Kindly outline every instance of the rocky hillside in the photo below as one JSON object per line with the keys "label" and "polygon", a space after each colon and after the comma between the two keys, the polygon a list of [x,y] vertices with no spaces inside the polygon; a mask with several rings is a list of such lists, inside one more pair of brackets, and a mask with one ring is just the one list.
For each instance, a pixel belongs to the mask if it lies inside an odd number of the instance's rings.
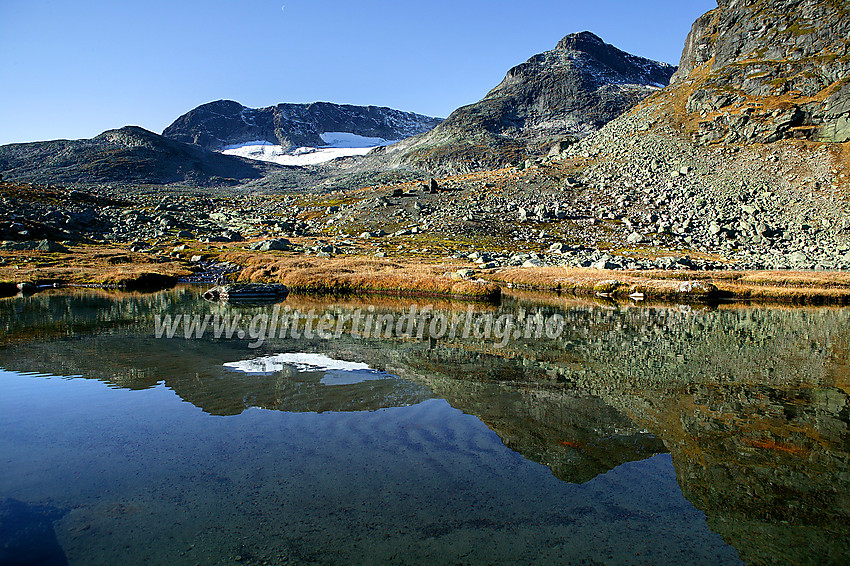
{"label": "rocky hillside", "polygon": [[381,138],[385,140],[400,140],[429,130],[440,123],[441,119],[383,107],[342,105],[324,102],[305,104],[292,104],[286,103],[264,108],[248,108],[234,101],[220,100],[199,106],[179,118],[163,131],[163,135],[176,141],[195,144],[209,150],[221,150],[227,146],[262,140],[282,147],[286,150],[302,147],[318,147],[324,145],[321,134],[328,132],[346,132],[366,137]]}
{"label": "rocky hillside", "polygon": [[744,2],[719,1],[719,7],[698,19],[689,35],[674,83],[643,101],[638,107],[551,158],[576,168],[573,185],[585,186],[584,200],[621,228],[630,231],[629,242],[635,246],[652,245],[697,250],[734,259],[743,270],[755,267],[808,269],[843,268],[850,259],[850,146],[842,132],[850,111],[847,36],[849,2],[783,0]]}
{"label": "rocky hillside", "polygon": [[787,138],[832,142],[850,141],[850,11],[848,0],[718,0],[718,8],[699,18],[690,32],[674,82],[684,105],[680,116],[693,139],[701,143],[724,141],[731,143],[768,143]]}
{"label": "rocky hillside", "polygon": [[44,183],[110,183],[155,184],[184,183],[198,185],[232,185],[263,177],[268,172],[281,167],[208,151],[198,147],[171,140],[136,126],[107,131],[91,139],[75,140],[60,140],[0,146],[0,169],[5,180],[17,180]]}
{"label": "rocky hillside", "polygon": [[466,172],[501,166],[524,159],[527,153],[537,153],[564,136],[584,136],[625,112],[655,90],[668,84],[676,67],[628,54],[608,44],[589,31],[565,36],[554,49],[537,55],[510,70],[503,81],[478,102],[458,109],[444,122],[430,132],[386,149],[394,164],[412,166],[436,173]]}

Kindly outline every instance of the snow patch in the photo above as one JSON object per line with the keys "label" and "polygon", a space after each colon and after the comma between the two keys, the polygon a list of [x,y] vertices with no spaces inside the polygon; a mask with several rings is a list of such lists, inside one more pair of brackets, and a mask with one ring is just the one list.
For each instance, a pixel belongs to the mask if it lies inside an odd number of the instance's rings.
{"label": "snow patch", "polygon": [[249,141],[237,144],[226,145],[223,149],[223,151],[238,149],[246,147],[257,146],[270,146],[274,145],[265,140],[257,140],[253,141]]}
{"label": "snow patch", "polygon": [[282,147],[277,145],[254,145],[231,149],[226,149],[221,152],[228,155],[234,155],[251,159],[276,163],[282,165],[298,166],[315,165],[343,157],[366,155],[373,147],[359,148],[298,148],[290,152],[284,151]]}
{"label": "snow patch", "polygon": [[378,137],[368,137],[346,132],[326,132],[319,135],[325,143],[323,147],[334,148],[369,148],[387,145],[394,143],[399,140],[388,140]]}
{"label": "snow patch", "polygon": [[397,140],[388,140],[378,137],[368,137],[346,132],[327,132],[319,135],[326,145],[318,147],[300,147],[290,151],[285,151],[281,146],[272,144],[264,140],[228,145],[220,152],[227,155],[234,155],[255,160],[271,162],[283,165],[296,166],[314,165],[330,161],[338,158],[365,155],[374,148],[394,144]]}

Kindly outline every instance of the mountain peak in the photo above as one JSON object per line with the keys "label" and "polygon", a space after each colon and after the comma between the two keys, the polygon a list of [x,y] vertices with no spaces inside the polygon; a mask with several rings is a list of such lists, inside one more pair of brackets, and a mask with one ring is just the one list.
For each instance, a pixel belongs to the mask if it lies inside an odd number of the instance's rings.
{"label": "mountain peak", "polygon": [[555,49],[558,50],[569,50],[584,51],[591,50],[600,46],[607,45],[600,37],[589,31],[581,31],[583,32],[573,33],[566,36],[560,40]]}
{"label": "mountain peak", "polygon": [[501,166],[547,150],[553,142],[565,137],[587,135],[628,110],[655,90],[668,84],[676,67],[623,52],[589,31],[567,35],[551,50],[536,55],[509,70],[504,79],[479,102],[456,110],[446,121],[427,134],[389,150],[400,163],[439,173],[456,173]]}

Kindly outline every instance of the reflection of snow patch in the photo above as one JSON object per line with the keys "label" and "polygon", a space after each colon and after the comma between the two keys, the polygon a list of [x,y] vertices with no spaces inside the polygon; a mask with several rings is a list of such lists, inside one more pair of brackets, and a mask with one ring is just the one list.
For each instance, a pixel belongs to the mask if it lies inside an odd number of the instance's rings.
{"label": "reflection of snow patch", "polygon": [[287,367],[293,367],[302,372],[326,372],[320,383],[326,385],[347,385],[372,380],[394,379],[392,375],[370,368],[367,364],[334,359],[322,354],[304,353],[286,353],[273,355],[252,359],[223,363],[226,368],[252,375],[270,375],[278,372]]}
{"label": "reflection of snow patch", "polygon": [[331,370],[327,372],[320,382],[324,385],[330,386],[339,385],[348,385],[360,383],[366,381],[391,379],[395,377],[376,370],[368,370],[344,371],[335,370]]}

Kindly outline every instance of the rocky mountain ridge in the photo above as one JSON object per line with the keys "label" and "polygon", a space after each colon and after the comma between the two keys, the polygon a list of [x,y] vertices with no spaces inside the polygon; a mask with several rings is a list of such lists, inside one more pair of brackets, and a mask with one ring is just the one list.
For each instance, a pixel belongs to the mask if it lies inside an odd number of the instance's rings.
{"label": "rocky mountain ridge", "polygon": [[285,151],[301,147],[317,147],[325,145],[320,135],[327,132],[344,132],[366,137],[399,140],[427,131],[440,123],[441,119],[384,107],[343,105],[325,102],[306,104],[284,103],[263,108],[248,108],[237,102],[228,100],[221,100],[201,105],[180,117],[163,131],[163,136],[181,142],[195,144],[209,150],[221,150],[228,146],[259,141],[282,146]]}
{"label": "rocky mountain ridge", "polygon": [[667,85],[675,70],[673,66],[628,54],[606,43],[593,33],[586,31],[565,36],[554,49],[537,55],[509,70],[504,80],[478,102],[458,109],[444,122],[429,132],[387,148],[386,153],[393,165],[423,169],[436,173],[460,173],[498,167],[524,160],[528,153],[537,154],[548,149],[550,144],[567,136],[582,137],[596,130],[609,121],[627,111],[652,92]]}

